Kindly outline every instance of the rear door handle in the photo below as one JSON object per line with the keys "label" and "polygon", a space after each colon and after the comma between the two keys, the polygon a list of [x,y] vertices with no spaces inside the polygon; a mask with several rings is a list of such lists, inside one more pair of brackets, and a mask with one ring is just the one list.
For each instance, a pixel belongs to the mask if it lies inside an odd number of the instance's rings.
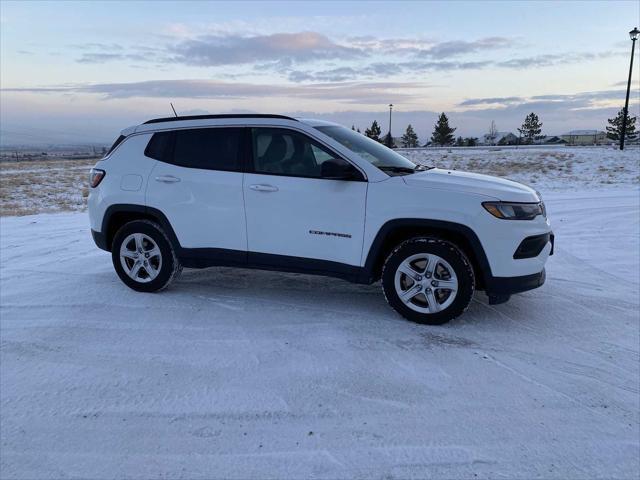
{"label": "rear door handle", "polygon": [[181,182],[180,178],[170,175],[163,175],[155,177],[157,178],[154,179],[159,182],[168,183],[172,183]]}
{"label": "rear door handle", "polygon": [[260,184],[251,184],[253,185],[249,185],[249,188],[255,191],[268,192],[276,192],[279,190],[278,187],[272,185]]}

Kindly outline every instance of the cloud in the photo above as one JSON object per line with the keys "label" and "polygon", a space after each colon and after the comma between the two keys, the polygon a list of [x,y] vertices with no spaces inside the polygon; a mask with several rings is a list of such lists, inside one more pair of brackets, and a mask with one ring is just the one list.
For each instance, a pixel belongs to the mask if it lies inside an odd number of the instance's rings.
{"label": "cloud", "polygon": [[405,62],[380,62],[372,63],[359,67],[341,67],[332,69],[313,71],[309,71],[293,70],[289,72],[288,79],[296,83],[308,81],[322,82],[323,81],[340,81],[362,79],[370,79],[384,77],[388,77],[408,73],[417,74],[432,71],[473,70],[481,69],[491,65],[490,61],[461,62],[453,61],[407,61]]}
{"label": "cloud", "polygon": [[89,50],[112,51],[121,51],[125,49],[121,44],[115,43],[86,42],[88,43],[74,44],[68,45],[69,48],[80,50]]}
{"label": "cloud", "polygon": [[71,85],[22,88],[2,88],[1,92],[28,93],[45,93],[98,94],[107,99],[142,98],[182,98],[205,99],[266,97],[299,98],[342,102],[347,103],[378,103],[382,97],[387,101],[400,103],[414,99],[417,94],[408,92],[413,89],[424,88],[425,84],[408,82],[354,82],[311,84],[305,86],[243,83],[237,82],[224,82],[209,80],[154,80],[137,82]]}
{"label": "cloud", "polygon": [[546,54],[528,57],[516,58],[497,62],[496,65],[500,67],[520,69],[534,67],[542,67],[566,64],[582,63],[582,62],[623,55],[625,53],[618,51],[604,51],[600,52],[570,52],[559,54]]}
{"label": "cloud", "polygon": [[131,54],[109,53],[85,53],[76,61],[79,63],[83,63],[87,64],[96,63],[104,63],[114,61],[122,61],[126,60],[139,61],[146,61],[150,60],[150,58],[141,54]]}
{"label": "cloud", "polygon": [[[159,49],[151,49],[154,55],[149,58],[142,54],[148,52],[137,46],[126,49],[120,44],[92,43],[70,46],[85,51],[77,61],[81,63],[98,63],[127,60],[179,63],[192,66],[211,67],[252,64],[274,70],[290,69],[293,65],[310,62],[360,60],[375,57],[379,63],[386,57],[397,63],[403,59],[407,61],[436,60],[431,66],[424,64],[421,69],[445,69],[460,68],[458,63],[448,60],[445,64],[437,61],[460,55],[509,47],[515,44],[513,40],[502,37],[489,37],[471,41],[455,41],[437,42],[432,39],[412,38],[349,37],[340,43],[320,33],[311,30],[294,33],[284,33],[243,35],[223,32],[186,38],[171,39],[175,42]],[[318,72],[310,78],[321,78],[323,74]],[[487,62],[466,62],[471,66]],[[297,72],[293,77],[303,78]]]}
{"label": "cloud", "polygon": [[350,67],[341,67],[315,72],[307,72],[296,70],[291,71],[288,76],[289,80],[296,83],[307,81],[322,82],[337,82],[354,79],[362,76],[362,72],[359,72],[358,69]]}
{"label": "cloud", "polygon": [[350,46],[361,49],[373,55],[382,53],[385,54],[402,55],[415,54],[432,46],[437,43],[434,39],[418,38],[382,38],[371,36],[361,36],[349,37],[345,40]]}
{"label": "cloud", "polygon": [[[518,39],[496,36],[470,40],[435,41],[429,38],[387,38],[372,36],[349,37],[338,41],[315,31],[305,31],[294,33],[246,34],[218,31],[212,34],[193,35],[188,32],[168,39],[169,44],[157,48],[142,46],[125,47],[116,43],[90,43],[72,46],[82,52],[77,62],[84,64],[98,64],[110,62],[128,62],[139,68],[173,65],[177,64],[216,69],[217,78],[234,79],[268,72],[297,84],[324,82],[368,81],[433,72],[479,70],[489,68],[521,69],[546,67],[590,61],[621,54],[617,51],[552,53],[526,57],[496,58],[494,51],[518,46]],[[464,58],[465,55],[484,53],[490,58]]]}
{"label": "cloud", "polygon": [[626,90],[603,90],[599,91],[596,91],[571,94],[556,94],[532,96],[531,99],[537,101],[573,102],[583,102],[586,104],[590,104],[597,101],[616,100],[624,99],[626,94]]}
{"label": "cloud", "polygon": [[523,102],[525,98],[519,97],[492,97],[490,98],[483,98],[469,99],[459,103],[458,106],[471,106],[493,104],[501,104],[503,105],[516,103]]}
{"label": "cloud", "polygon": [[604,90],[600,91],[585,92],[570,94],[553,94],[539,95],[528,97],[519,97],[517,96],[509,97],[476,98],[464,100],[457,105],[463,107],[490,106],[489,109],[504,109],[505,107],[529,109],[534,107],[545,108],[560,106],[566,109],[578,109],[595,108],[603,102],[610,103],[619,100],[624,99],[625,91],[621,90]]}
{"label": "cloud", "polygon": [[215,66],[241,64],[270,61],[284,62],[286,64],[322,60],[349,59],[360,58],[367,55],[360,49],[337,44],[324,35],[316,32],[301,32],[299,33],[278,33],[270,35],[241,36],[237,35],[223,35],[205,36],[183,41],[174,46],[170,47],[169,51],[173,54],[171,61],[198,66]]}
{"label": "cloud", "polygon": [[515,40],[503,37],[487,37],[473,41],[451,41],[441,42],[419,52],[418,57],[427,57],[439,59],[452,57],[482,51],[501,49],[515,46]]}

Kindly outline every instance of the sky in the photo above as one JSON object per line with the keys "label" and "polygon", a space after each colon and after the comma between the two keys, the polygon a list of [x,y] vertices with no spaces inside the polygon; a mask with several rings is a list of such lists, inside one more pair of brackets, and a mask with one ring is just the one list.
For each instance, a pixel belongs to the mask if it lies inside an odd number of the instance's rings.
{"label": "sky", "polygon": [[[482,136],[494,119],[499,131],[515,131],[529,112],[536,112],[543,123],[543,133],[553,135],[576,129],[601,129],[624,104],[631,48],[628,31],[640,23],[640,1],[541,2],[509,1],[493,2],[347,2],[343,1],[259,2],[20,2],[0,1],[0,140],[2,144],[109,142],[123,128],[155,117],[172,115],[170,101],[180,114],[258,112],[328,119],[364,129],[376,118],[385,133],[389,127],[389,103],[393,104],[392,133],[399,137],[410,122],[422,140],[427,141],[439,112],[446,112],[458,136]],[[636,50],[630,112],[638,114],[640,100],[640,56]]]}

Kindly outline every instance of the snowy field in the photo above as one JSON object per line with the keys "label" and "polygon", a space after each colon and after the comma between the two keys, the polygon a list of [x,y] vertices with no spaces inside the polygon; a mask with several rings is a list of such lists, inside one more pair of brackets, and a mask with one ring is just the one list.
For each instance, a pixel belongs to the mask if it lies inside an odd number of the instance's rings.
{"label": "snowy field", "polygon": [[593,188],[599,188],[610,185],[631,185],[640,183],[640,149],[636,146],[632,146],[623,151],[610,146],[594,147],[536,146],[534,147],[502,147],[397,149],[399,153],[415,162],[442,168],[462,170],[504,177],[529,184],[542,191]]}
{"label": "snowy field", "polygon": [[[524,182],[544,191],[593,188],[613,185],[622,186],[638,185],[640,181],[640,148],[632,145],[622,152],[612,147],[583,147],[545,146],[541,147],[519,147],[460,148],[398,149],[399,153],[419,163],[445,168],[462,170],[505,177]],[[0,162],[0,216],[9,216],[68,211],[85,211],[88,192],[88,172],[97,160],[75,160],[53,159],[48,161],[28,162]]]}
{"label": "snowy field", "polygon": [[43,161],[0,162],[0,216],[28,215],[36,213],[85,210],[88,193],[88,171],[96,163],[96,159],[59,159],[55,158]]}
{"label": "snowy field", "polygon": [[320,277],[220,268],[185,272],[181,280],[163,294],[140,294],[127,289],[114,274],[109,255],[92,245],[85,212],[0,218],[0,361],[0,476],[4,478],[425,478],[637,478],[640,473],[639,336],[639,191],[637,186],[599,189],[586,184],[572,192],[542,189],[557,237],[556,254],[549,260],[547,282],[542,288],[513,297],[509,303],[490,307],[481,293],[464,316],[443,327],[420,326],[403,320],[385,304],[379,285],[361,286]]}

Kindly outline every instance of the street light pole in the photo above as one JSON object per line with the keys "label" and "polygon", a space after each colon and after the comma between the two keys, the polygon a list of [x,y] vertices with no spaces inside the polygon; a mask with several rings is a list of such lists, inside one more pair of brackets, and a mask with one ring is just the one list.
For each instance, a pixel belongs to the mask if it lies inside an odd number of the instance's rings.
{"label": "street light pole", "polygon": [[387,146],[390,148],[392,147],[393,141],[391,131],[392,112],[393,104],[389,104],[389,130]]}
{"label": "street light pole", "polygon": [[632,47],[630,65],[627,88],[625,104],[623,115],[623,120],[621,132],[620,145],[620,150],[624,150],[624,144],[626,132],[626,126],[628,113],[628,109],[630,90],[631,83],[635,44],[636,41],[640,32],[636,26],[632,31],[629,32],[629,35],[632,41]]}

